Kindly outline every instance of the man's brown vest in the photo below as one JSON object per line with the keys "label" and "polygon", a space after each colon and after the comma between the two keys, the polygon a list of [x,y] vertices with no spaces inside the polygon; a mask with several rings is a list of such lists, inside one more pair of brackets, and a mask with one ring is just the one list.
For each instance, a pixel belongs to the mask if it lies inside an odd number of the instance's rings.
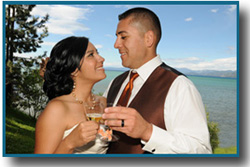
{"label": "man's brown vest", "polygon": [[[130,104],[129,107],[136,109],[142,116],[145,120],[163,129],[166,129],[164,121],[164,104],[166,96],[170,87],[172,83],[178,75],[182,75],[181,73],[163,63],[163,64],[156,68],[144,84]],[[114,131],[114,133],[120,137],[119,141],[110,143],[108,151],[109,154],[116,153],[121,153],[126,154],[130,153],[141,154],[146,152],[142,148],[141,140],[132,138],[121,132]],[[108,93],[107,99],[107,103],[113,103],[119,91],[122,84],[126,78],[129,72],[127,71],[116,78],[113,82]]]}

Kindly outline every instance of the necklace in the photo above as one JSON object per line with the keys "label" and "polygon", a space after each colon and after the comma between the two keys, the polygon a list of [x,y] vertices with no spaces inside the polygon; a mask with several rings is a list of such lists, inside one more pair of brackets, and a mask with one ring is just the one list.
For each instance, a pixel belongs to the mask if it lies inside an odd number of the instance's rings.
{"label": "necklace", "polygon": [[[90,109],[94,109],[96,105],[96,102],[95,97],[93,93],[91,93],[91,96],[92,106],[88,108]],[[72,92],[72,96],[76,99],[74,100],[80,104],[83,104],[83,101],[78,99],[76,96],[75,92],[73,90]]]}
{"label": "necklace", "polygon": [[[76,82],[74,81],[73,87],[71,95],[74,97],[75,101],[79,103],[79,104],[83,104],[83,101],[78,99],[76,96],[75,91],[76,86]],[[93,93],[91,93],[91,96],[92,106],[88,108],[93,110],[94,109],[96,105],[96,101],[95,97]]]}
{"label": "necklace", "polygon": [[96,106],[96,100],[94,94],[91,93],[91,96],[92,106],[88,106],[89,111],[90,110],[94,110]]}

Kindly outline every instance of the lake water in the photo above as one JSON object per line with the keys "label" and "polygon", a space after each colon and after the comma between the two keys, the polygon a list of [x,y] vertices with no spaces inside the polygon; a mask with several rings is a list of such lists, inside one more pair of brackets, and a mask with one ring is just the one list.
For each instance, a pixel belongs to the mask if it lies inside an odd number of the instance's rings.
{"label": "lake water", "polygon": [[[219,135],[220,147],[225,147],[236,146],[237,142],[237,80],[229,78],[206,77],[192,76],[187,76],[196,86],[202,96],[203,102],[206,107],[207,112],[209,112],[210,117],[210,121],[217,122],[220,130]],[[94,93],[103,93],[108,86],[111,80],[123,72],[119,71],[106,71],[107,77],[103,80],[98,83],[94,86]]]}

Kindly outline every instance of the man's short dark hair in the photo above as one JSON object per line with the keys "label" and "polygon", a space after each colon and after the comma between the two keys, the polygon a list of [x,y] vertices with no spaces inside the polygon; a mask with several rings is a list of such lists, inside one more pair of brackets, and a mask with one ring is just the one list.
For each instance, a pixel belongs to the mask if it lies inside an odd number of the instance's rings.
{"label": "man's short dark hair", "polygon": [[119,20],[119,21],[125,19],[129,17],[132,17],[131,22],[132,23],[136,22],[141,24],[141,25],[147,29],[147,31],[152,30],[155,34],[157,37],[157,45],[161,38],[161,26],[160,21],[158,17],[155,13],[148,9],[139,7],[137,8],[133,8],[126,11],[118,16]]}

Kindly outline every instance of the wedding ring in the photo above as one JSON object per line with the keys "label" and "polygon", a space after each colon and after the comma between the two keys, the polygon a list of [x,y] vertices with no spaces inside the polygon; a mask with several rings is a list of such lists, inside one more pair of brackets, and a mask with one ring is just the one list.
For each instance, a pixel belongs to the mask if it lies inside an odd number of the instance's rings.
{"label": "wedding ring", "polygon": [[124,120],[122,118],[121,123],[121,127],[124,127]]}

